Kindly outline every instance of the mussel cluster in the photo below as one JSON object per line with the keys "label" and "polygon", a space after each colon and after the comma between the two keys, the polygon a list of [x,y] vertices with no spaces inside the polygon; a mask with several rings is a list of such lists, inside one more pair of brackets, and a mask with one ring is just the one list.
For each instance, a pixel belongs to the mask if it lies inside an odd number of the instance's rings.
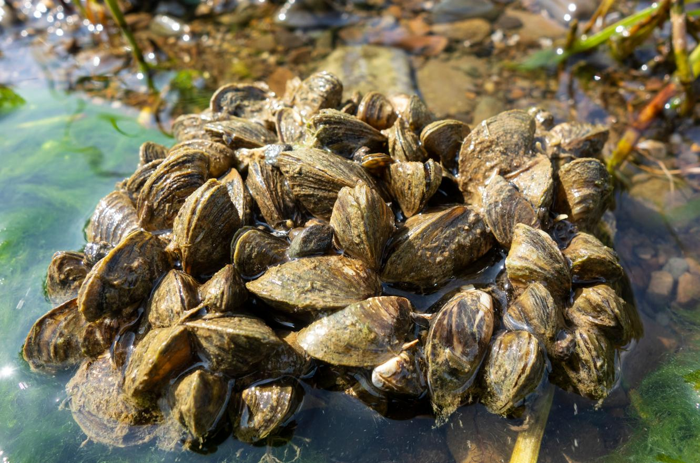
{"label": "mussel cluster", "polygon": [[[598,158],[608,135],[604,128],[567,122],[553,127],[553,117],[542,110],[503,112],[471,129],[459,120],[436,120],[418,96],[369,94],[344,100],[342,82],[322,71],[304,80],[294,79],[281,99],[262,84],[230,84],[214,93],[209,110],[177,118],[172,129],[177,143],[171,148],[148,142],[141,145],[139,168],[100,201],[86,229],[87,244],[82,252],[56,252],[47,272],[47,293],[55,308],[38,320],[27,337],[23,355],[33,369],[51,372],[80,366],[66,387],[73,416],[92,440],[123,446],[147,442],[171,425],[190,443],[201,443],[224,427],[244,443],[262,441],[286,424],[299,408],[305,386],[341,390],[374,404],[386,397],[410,405],[430,402],[440,423],[460,405],[478,400],[495,414],[518,417],[537,388],[547,381],[596,401],[605,398],[616,382],[616,354],[641,333],[635,308],[619,297],[626,278],[600,222],[611,200],[611,178]],[[493,281],[448,292],[426,312],[415,309],[410,295],[440,291],[449,281],[504,262],[506,268]]]}

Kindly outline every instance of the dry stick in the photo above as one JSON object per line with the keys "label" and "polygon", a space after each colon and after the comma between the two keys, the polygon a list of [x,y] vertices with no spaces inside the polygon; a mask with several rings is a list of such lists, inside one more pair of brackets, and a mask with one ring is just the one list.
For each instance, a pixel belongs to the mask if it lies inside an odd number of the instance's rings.
{"label": "dry stick", "polygon": [[542,396],[538,398],[533,407],[532,414],[533,421],[528,428],[519,433],[511,456],[510,463],[537,463],[542,439],[553,400],[554,392],[554,386],[548,383]]}
{"label": "dry stick", "polygon": [[584,27],[582,32],[584,36],[589,33],[592,29],[599,18],[605,19],[605,17],[610,9],[614,5],[615,0],[603,0],[592,16],[588,23]]}

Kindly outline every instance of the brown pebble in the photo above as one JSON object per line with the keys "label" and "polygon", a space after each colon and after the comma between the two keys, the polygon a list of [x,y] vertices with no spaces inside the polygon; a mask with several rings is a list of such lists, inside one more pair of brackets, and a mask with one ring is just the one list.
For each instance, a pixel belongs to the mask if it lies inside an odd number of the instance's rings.
{"label": "brown pebble", "polygon": [[686,305],[700,301],[700,276],[687,272],[680,276],[678,283],[676,302],[681,305]]}
{"label": "brown pebble", "polygon": [[668,272],[662,270],[658,271],[652,272],[651,277],[647,291],[647,296],[652,302],[661,303],[667,302],[670,298],[674,287],[674,280],[672,275]]}
{"label": "brown pebble", "polygon": [[700,275],[700,262],[699,262],[693,258],[687,256],[686,261],[688,264],[689,268],[689,272],[695,275]]}

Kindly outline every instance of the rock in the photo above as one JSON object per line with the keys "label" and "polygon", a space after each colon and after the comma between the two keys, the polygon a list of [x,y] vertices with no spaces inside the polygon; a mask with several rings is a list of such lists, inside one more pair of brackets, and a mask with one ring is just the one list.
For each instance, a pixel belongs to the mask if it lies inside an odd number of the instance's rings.
{"label": "rock", "polygon": [[686,261],[689,267],[689,272],[695,275],[700,275],[700,262],[690,257],[686,257]]}
{"label": "rock", "polygon": [[324,0],[288,0],[280,9],[275,18],[275,23],[290,28],[300,28],[304,29],[315,28],[322,28],[341,27],[355,22],[358,20],[357,16],[346,12],[336,6],[333,2]]}
{"label": "rock", "polygon": [[525,43],[537,43],[542,39],[548,39],[553,40],[565,37],[567,33],[567,29],[558,23],[539,14],[530,13],[526,11],[512,9],[508,9],[508,15],[513,17],[520,21],[524,26],[518,31],[521,41]]}
{"label": "rock", "polygon": [[500,12],[490,0],[442,0],[432,9],[433,23],[441,23],[452,22],[470,18],[482,18],[494,20]]}
{"label": "rock", "polygon": [[659,271],[652,272],[650,281],[646,293],[648,298],[652,303],[663,304],[667,302],[671,299],[674,286],[674,280],[673,275],[666,271],[661,270]]}
{"label": "rock", "polygon": [[491,32],[491,26],[489,22],[483,19],[476,18],[448,23],[442,23],[436,24],[432,27],[432,31],[436,34],[441,35],[453,40],[472,43],[478,43],[488,38]]}
{"label": "rock", "polygon": [[504,103],[501,99],[487,95],[479,99],[475,109],[474,110],[472,118],[472,127],[489,118],[498,114],[506,109]]}
{"label": "rock", "polygon": [[689,265],[687,261],[683,258],[679,257],[672,257],[667,261],[662,270],[668,272],[672,275],[675,280],[677,280],[685,273],[689,270]]}
{"label": "rock", "polygon": [[353,91],[358,91],[364,94],[370,91],[377,91],[385,94],[402,93],[415,94],[416,89],[412,81],[410,64],[406,52],[395,48],[367,45],[360,46],[346,46],[337,48],[320,63],[318,70],[325,70],[337,76],[343,83],[346,97],[351,95]]}
{"label": "rock", "polygon": [[501,15],[498,19],[494,25],[497,29],[510,30],[517,29],[523,26],[523,24],[521,20],[513,16],[508,14],[509,15]]}
{"label": "rock", "polygon": [[416,72],[418,86],[425,102],[432,112],[439,118],[444,118],[448,117],[469,122],[470,118],[467,116],[475,109],[476,101],[466,95],[481,86],[475,81],[486,73],[486,64],[484,60],[471,56],[464,56],[447,60],[439,59],[433,59],[429,61]]}
{"label": "rock", "polygon": [[678,284],[676,302],[681,305],[685,306],[700,302],[700,276],[687,272],[682,274],[678,280]]}

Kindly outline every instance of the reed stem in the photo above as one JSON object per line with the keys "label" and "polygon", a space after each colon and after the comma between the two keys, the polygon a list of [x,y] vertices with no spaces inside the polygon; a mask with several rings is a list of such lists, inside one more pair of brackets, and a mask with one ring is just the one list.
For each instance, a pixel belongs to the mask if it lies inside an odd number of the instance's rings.
{"label": "reed stem", "polygon": [[543,395],[537,399],[533,407],[532,413],[533,421],[527,429],[519,433],[511,456],[510,463],[537,463],[541,444],[553,400],[554,392],[554,385],[548,384]]}

